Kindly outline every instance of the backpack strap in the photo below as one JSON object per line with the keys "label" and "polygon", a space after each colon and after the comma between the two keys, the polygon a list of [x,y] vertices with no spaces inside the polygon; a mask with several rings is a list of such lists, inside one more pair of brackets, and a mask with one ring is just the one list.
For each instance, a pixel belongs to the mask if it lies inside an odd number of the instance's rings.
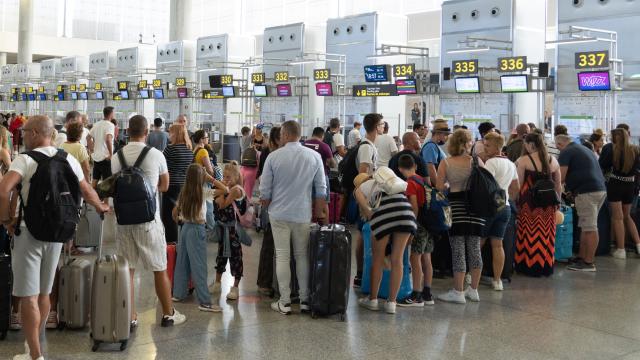
{"label": "backpack strap", "polygon": [[116,153],[117,155],[122,169],[128,168],[128,165],[125,159],[124,155],[121,150]]}
{"label": "backpack strap", "polygon": [[135,162],[133,166],[133,167],[138,168],[139,168],[147,154],[150,151],[151,147],[149,146],[145,146]]}

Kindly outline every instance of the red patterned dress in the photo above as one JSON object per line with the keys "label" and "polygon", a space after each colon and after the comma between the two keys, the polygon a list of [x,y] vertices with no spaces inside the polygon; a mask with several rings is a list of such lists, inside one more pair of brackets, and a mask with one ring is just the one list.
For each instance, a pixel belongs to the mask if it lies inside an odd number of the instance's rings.
{"label": "red patterned dress", "polygon": [[544,276],[549,276],[553,274],[553,268],[554,260],[556,227],[555,218],[556,206],[540,207],[534,207],[532,198],[529,190],[533,185],[540,174],[530,170],[525,170],[525,180],[521,187],[518,203],[519,210],[517,220],[516,246],[515,261],[517,272],[525,275],[537,277]]}

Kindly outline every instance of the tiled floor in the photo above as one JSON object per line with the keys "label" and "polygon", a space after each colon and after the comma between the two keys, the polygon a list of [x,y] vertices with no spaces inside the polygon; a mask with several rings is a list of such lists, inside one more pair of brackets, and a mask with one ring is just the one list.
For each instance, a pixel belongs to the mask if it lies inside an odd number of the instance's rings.
{"label": "tiled floor", "polygon": [[[261,235],[254,235],[254,246],[244,249],[245,277],[241,283],[240,300],[235,303],[220,301],[225,311],[221,314],[200,313],[194,303],[177,304],[177,308],[188,316],[187,324],[167,329],[159,327],[152,277],[148,272],[138,271],[137,279],[140,326],[134,334],[126,351],[118,352],[116,347],[91,354],[88,331],[48,331],[47,336],[47,359],[278,359],[570,359],[626,360],[640,359],[640,260],[633,256],[625,262],[606,257],[598,258],[598,273],[577,273],[566,271],[564,265],[559,265],[553,277],[546,279],[517,277],[501,294],[486,287],[480,289],[481,302],[458,305],[441,303],[422,309],[399,309],[395,316],[371,312],[357,307],[355,292],[351,296],[347,321],[343,323],[334,318],[313,320],[309,317],[300,315],[284,316],[270,310],[268,299],[257,296],[255,284],[257,264]],[[23,335],[19,332],[11,332],[6,341],[0,343],[0,358],[7,359],[22,350]],[[445,291],[451,282],[447,279],[434,281],[435,292]],[[106,230],[107,251],[113,251],[113,231]],[[214,258],[217,246],[209,245],[209,260]],[[226,274],[223,295],[228,291],[231,279]],[[213,261],[209,261],[210,279],[213,275]]]}

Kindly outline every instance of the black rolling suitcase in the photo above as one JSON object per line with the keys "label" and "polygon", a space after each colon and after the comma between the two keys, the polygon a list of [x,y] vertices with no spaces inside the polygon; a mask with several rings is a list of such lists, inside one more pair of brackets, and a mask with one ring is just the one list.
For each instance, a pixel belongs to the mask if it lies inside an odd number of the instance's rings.
{"label": "black rolling suitcase", "polygon": [[12,282],[11,257],[2,251],[0,251],[0,341],[5,339],[10,326],[11,304]]}
{"label": "black rolling suitcase", "polygon": [[434,242],[434,249],[431,256],[432,260],[433,272],[434,272],[433,277],[438,278],[453,277],[452,264],[452,253],[448,233],[444,232],[436,236]]}
{"label": "black rolling suitcase", "polygon": [[339,314],[341,321],[345,320],[350,288],[351,262],[351,235],[342,225],[333,224],[325,226],[312,225],[310,237],[310,280],[309,284],[310,292],[310,305],[312,317]]}

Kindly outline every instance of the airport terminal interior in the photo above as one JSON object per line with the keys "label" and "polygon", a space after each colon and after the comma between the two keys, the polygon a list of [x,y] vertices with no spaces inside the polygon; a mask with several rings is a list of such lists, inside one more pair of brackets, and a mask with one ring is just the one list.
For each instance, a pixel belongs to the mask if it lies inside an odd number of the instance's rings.
{"label": "airport terminal interior", "polygon": [[640,165],[640,0],[114,0],[0,0],[0,359],[513,359],[640,360]]}

